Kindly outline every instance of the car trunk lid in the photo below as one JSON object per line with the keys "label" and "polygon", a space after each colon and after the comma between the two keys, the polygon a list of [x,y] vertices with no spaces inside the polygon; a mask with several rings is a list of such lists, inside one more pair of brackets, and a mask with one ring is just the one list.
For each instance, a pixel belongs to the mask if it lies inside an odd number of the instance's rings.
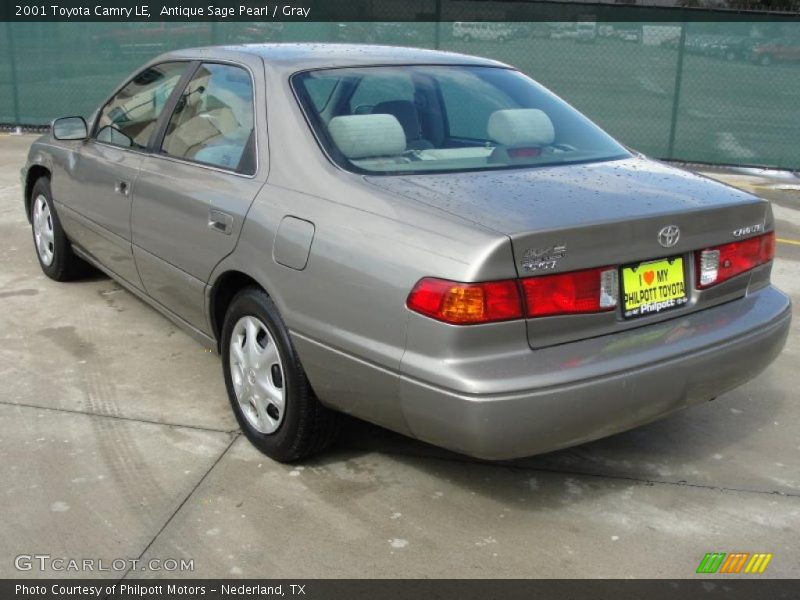
{"label": "car trunk lid", "polygon": [[[722,290],[694,290],[693,251],[735,240],[734,231],[754,225],[768,230],[772,227],[768,202],[743,191],[655,161],[638,157],[597,163],[496,171],[366,178],[371,184],[447,211],[509,236],[519,277],[527,277],[605,266],[624,266],[654,259],[682,256],[684,263],[689,301],[678,308],[633,319],[625,319],[619,310],[606,313],[544,317],[528,320],[529,341],[534,348],[610,333],[684,314],[743,295],[749,281],[742,277],[727,283]],[[673,225],[681,231],[677,242],[667,249],[659,241],[659,231]]]}

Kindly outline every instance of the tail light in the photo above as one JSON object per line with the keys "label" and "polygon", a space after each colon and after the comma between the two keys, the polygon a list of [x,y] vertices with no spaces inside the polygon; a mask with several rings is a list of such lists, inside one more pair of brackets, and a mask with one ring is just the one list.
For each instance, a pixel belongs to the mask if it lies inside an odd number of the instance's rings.
{"label": "tail light", "polygon": [[[511,280],[476,283],[463,283],[434,278],[424,278],[415,285],[407,300],[407,307],[411,310],[447,323],[461,325],[485,323],[535,317],[610,311],[615,309],[618,303],[619,288],[617,267],[603,267],[578,271]],[[770,232],[763,235],[706,249],[696,252],[697,287],[701,289],[710,287],[773,260],[775,251],[775,233]]]}
{"label": "tail light", "polygon": [[408,297],[407,308],[438,320],[457,325],[484,323],[522,318],[522,306],[519,289],[516,280],[511,280],[468,284],[433,278],[424,278],[418,282]]}
{"label": "tail light", "polygon": [[615,309],[618,299],[618,281],[616,268],[607,267],[522,279],[521,281],[525,296],[527,315],[533,317],[567,314],[600,312]]}
{"label": "tail light", "polygon": [[599,268],[560,274],[521,279],[478,283],[462,283],[433,278],[424,278],[415,285],[407,300],[408,309],[447,323],[460,325],[484,323],[551,315],[599,312],[615,309],[618,299],[617,272],[615,268]]}
{"label": "tail light", "polygon": [[775,235],[773,231],[763,235],[702,250],[696,254],[696,260],[698,276],[697,287],[701,289],[715,285],[763,264],[770,262],[774,258],[775,246]]}

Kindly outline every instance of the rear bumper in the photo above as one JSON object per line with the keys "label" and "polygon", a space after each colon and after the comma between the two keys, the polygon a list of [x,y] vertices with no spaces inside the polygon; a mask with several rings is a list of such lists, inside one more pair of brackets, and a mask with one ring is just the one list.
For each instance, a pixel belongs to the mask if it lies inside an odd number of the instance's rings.
{"label": "rear bumper", "polygon": [[[748,381],[769,365],[785,345],[791,320],[791,303],[788,297],[770,285],[740,299],[672,320],[620,333],[538,350],[492,358],[462,379],[468,389],[456,390],[405,375],[400,382],[401,407],[410,431],[421,440],[484,459],[506,459],[532,455],[597,439],[652,421],[683,407],[705,401]],[[512,379],[517,390],[509,390],[495,376],[499,367],[503,369],[505,383]]]}

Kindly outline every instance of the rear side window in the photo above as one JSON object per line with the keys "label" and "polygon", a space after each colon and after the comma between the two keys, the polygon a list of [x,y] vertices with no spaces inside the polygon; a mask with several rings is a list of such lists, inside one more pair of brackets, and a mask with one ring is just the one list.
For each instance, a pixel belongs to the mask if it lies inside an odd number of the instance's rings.
{"label": "rear side window", "polygon": [[198,69],[182,92],[168,123],[161,150],[165,154],[246,174],[253,174],[255,170],[254,113],[253,84],[249,72],[243,68],[231,65],[204,63]]}
{"label": "rear side window", "polygon": [[335,78],[319,79],[309,80],[307,88],[310,100],[317,111],[321,111],[325,109],[338,82]]}
{"label": "rear side window", "polygon": [[119,91],[100,111],[95,130],[95,138],[99,141],[118,146],[136,149],[144,149],[155,130],[158,119],[167,101],[185,69],[187,62],[169,62],[149,67],[140,73]]}

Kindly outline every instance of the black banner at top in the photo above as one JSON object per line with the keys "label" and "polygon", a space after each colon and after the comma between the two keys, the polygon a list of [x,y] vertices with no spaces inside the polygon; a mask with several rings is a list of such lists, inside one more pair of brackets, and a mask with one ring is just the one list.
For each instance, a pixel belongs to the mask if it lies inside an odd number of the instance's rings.
{"label": "black banner at top", "polygon": [[754,21],[800,21],[800,0],[722,0],[712,9],[691,7],[692,0],[633,0],[637,4],[608,0],[595,2],[539,0],[314,0],[182,0],[154,2],[143,0],[10,0],[0,7],[0,20],[12,22],[86,22],[229,21],[292,22],[369,21],[417,22],[424,21],[562,21],[591,20],[611,22]]}

